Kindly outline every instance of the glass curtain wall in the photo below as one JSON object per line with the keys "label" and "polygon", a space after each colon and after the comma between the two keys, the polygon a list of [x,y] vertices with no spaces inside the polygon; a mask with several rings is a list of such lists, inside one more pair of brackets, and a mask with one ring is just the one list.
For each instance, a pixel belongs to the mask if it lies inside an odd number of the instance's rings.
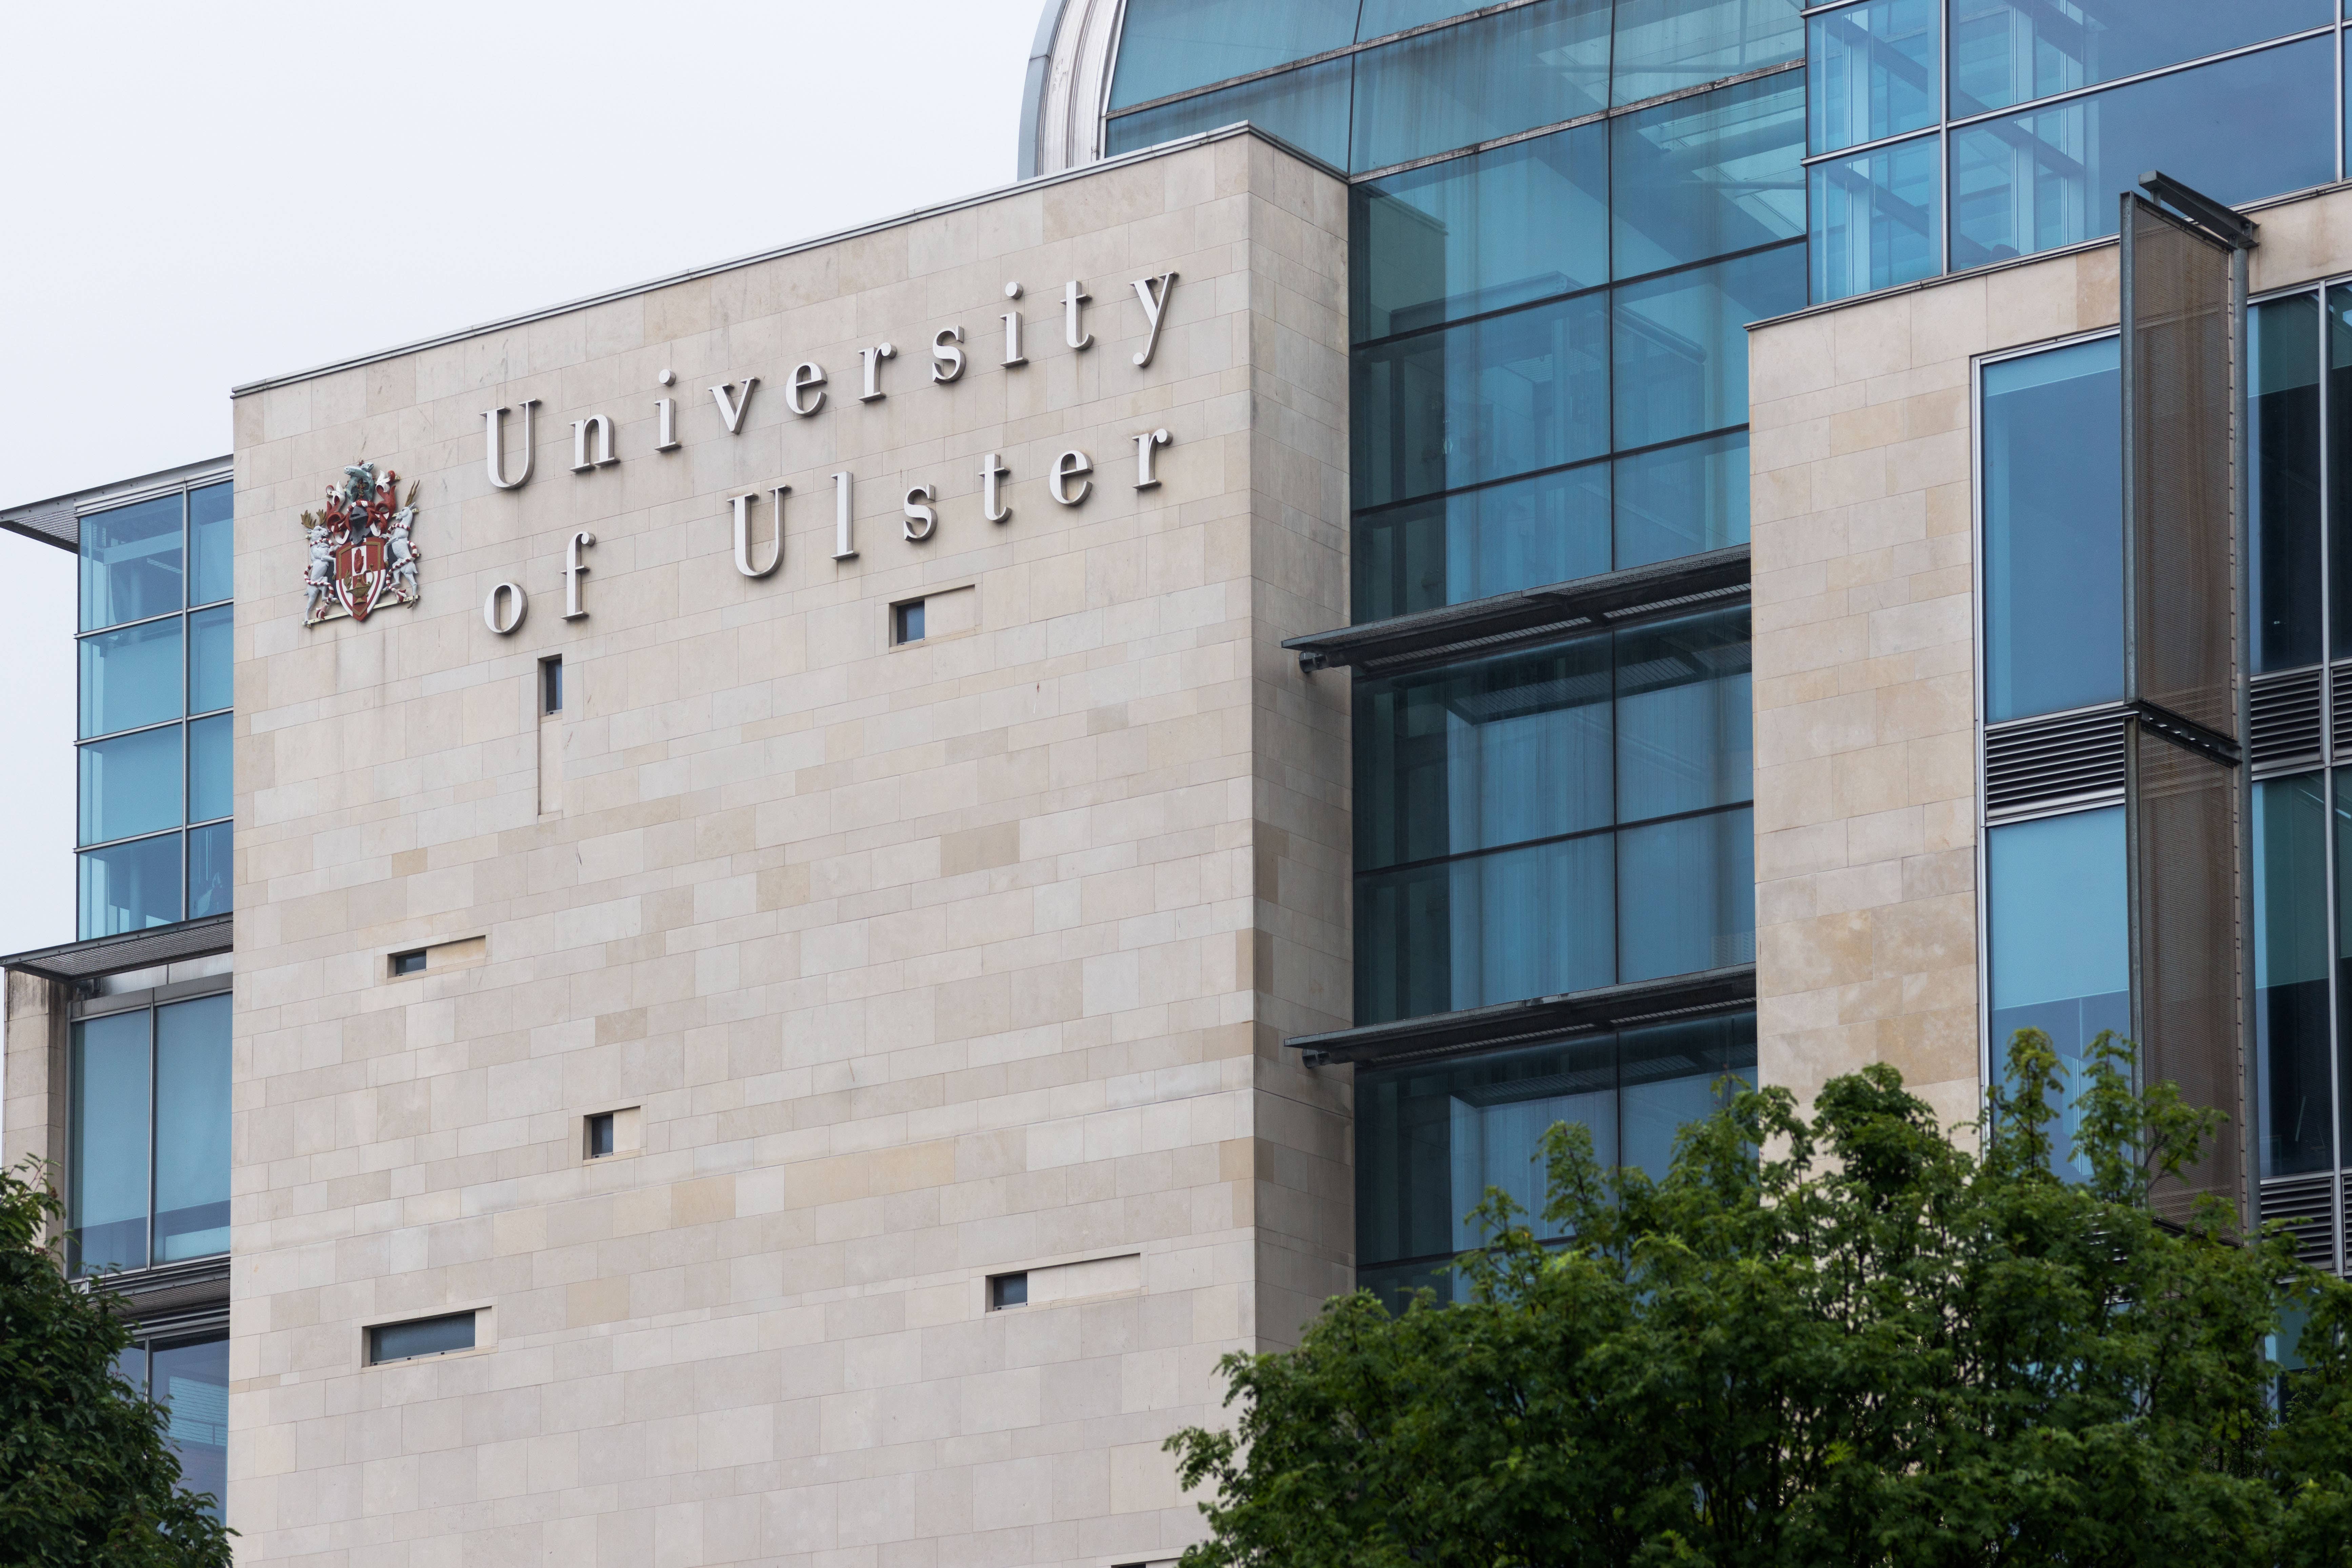
{"label": "glass curtain wall", "polygon": [[1857,0],[1807,17],[1811,298],[1825,301],[2113,234],[2119,194],[2156,168],[2225,202],[2242,203],[2326,184],[2341,176],[2344,136],[2337,68],[2347,40],[2331,0]]}
{"label": "glass curtain wall", "polygon": [[79,519],[78,935],[82,940],[226,911],[231,903],[231,742],[233,693],[232,486],[218,482],[91,514]]}
{"label": "glass curtain wall", "polygon": [[79,1020],[71,1026],[68,1260],[70,1271],[79,1274],[135,1269],[226,1253],[230,1239],[230,996],[223,994]]}
{"label": "glass curtain wall", "polygon": [[167,1440],[181,1465],[181,1485],[185,1490],[211,1498],[209,1511],[220,1519],[226,1496],[228,1375],[228,1342],[226,1333],[216,1332],[190,1337],[167,1337],[137,1342],[118,1359],[115,1371],[138,1394],[165,1407]]}

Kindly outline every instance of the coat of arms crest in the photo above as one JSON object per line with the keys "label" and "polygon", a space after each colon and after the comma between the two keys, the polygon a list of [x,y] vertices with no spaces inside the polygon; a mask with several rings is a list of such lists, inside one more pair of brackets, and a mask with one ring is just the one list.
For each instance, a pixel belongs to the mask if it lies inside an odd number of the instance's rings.
{"label": "coat of arms crest", "polygon": [[413,481],[405,503],[399,499],[396,473],[387,470],[379,478],[373,461],[345,468],[346,482],[330,490],[322,511],[302,513],[309,547],[305,626],[312,626],[344,614],[362,623],[381,605],[415,604],[419,596],[417,568],[422,558],[411,537],[418,486]]}

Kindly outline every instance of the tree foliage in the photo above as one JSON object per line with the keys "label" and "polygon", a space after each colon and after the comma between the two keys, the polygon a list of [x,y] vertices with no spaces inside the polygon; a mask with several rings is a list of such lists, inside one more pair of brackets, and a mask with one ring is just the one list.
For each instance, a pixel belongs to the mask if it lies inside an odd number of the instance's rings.
{"label": "tree foliage", "polygon": [[[2149,1210],[2149,1189],[2191,1163],[2218,1122],[2164,1085],[2135,1093],[2128,1048],[2103,1037],[2092,1052],[2073,1150],[2087,1181],[2052,1173],[2059,1063],[2045,1035],[2021,1030],[1982,1125],[1982,1152],[1953,1141],[1884,1064],[1829,1083],[1806,1119],[1785,1089],[1738,1092],[1721,1113],[1684,1131],[1664,1181],[1598,1165],[1585,1129],[1558,1125],[1547,1137],[1550,1220],[1573,1244],[1546,1248],[1498,1191],[1478,1211],[1486,1245],[1460,1259],[1467,1300],[1441,1308],[1426,1290],[1399,1316],[1366,1292],[1331,1301],[1292,1352],[1225,1359],[1235,1430],[1188,1429],[1171,1440],[1186,1487],[1208,1489],[1211,1538],[1187,1553],[1183,1568],[1292,1568],[1874,1565],[2352,1564],[2352,1287],[2298,1265],[2284,1236],[2238,1237],[2226,1206],[2209,1199],[2186,1227],[2167,1226]],[[2273,1335],[2300,1320],[2300,1357],[2281,1409]]]}
{"label": "tree foliage", "polygon": [[57,1198],[29,1163],[22,1174],[0,1172],[0,1563],[50,1568],[229,1568],[228,1532],[207,1511],[202,1500],[180,1489],[180,1466],[167,1441],[167,1415],[115,1374],[115,1360],[131,1343],[130,1330],[104,1292],[79,1288],[65,1278],[55,1246],[45,1243],[60,1214]]}

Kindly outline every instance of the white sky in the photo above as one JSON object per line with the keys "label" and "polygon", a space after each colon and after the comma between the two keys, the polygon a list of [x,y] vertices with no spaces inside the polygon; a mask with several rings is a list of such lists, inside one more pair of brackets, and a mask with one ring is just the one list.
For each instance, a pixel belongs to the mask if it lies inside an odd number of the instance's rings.
{"label": "white sky", "polygon": [[[0,506],[24,502],[226,453],[231,446],[227,387],[861,223],[1013,181],[1022,79],[1041,0],[705,0],[627,5],[610,0],[166,5],[123,0],[108,5],[12,5],[0,59]],[[73,560],[62,552],[0,532],[0,953],[72,939]]]}

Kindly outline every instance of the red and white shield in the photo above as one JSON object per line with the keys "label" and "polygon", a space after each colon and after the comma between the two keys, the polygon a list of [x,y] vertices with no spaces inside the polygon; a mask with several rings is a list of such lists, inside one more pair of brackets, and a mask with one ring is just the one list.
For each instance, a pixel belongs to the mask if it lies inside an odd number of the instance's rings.
{"label": "red and white shield", "polygon": [[390,580],[384,563],[383,540],[372,535],[341,547],[334,553],[334,587],[338,598],[354,620],[363,622],[377,603]]}

